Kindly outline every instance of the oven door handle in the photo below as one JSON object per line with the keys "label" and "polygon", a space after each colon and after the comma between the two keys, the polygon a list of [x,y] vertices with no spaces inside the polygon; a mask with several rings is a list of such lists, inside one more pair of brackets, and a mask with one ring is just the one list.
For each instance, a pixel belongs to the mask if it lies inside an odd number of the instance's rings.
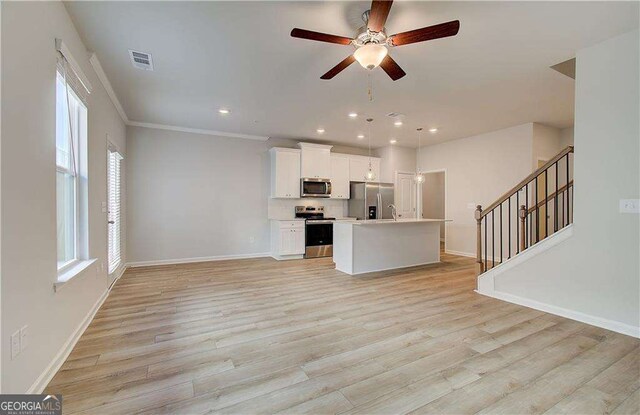
{"label": "oven door handle", "polygon": [[308,222],[305,224],[309,226],[311,225],[328,224],[330,224],[334,222],[334,220],[330,220],[329,219],[325,220],[315,220],[312,222]]}

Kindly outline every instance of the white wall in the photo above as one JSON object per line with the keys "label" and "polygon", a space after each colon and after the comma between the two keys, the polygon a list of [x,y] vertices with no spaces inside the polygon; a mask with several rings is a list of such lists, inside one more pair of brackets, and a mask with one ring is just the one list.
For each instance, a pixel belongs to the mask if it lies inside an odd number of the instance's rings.
{"label": "white wall", "polygon": [[395,172],[415,172],[416,168],[416,150],[417,149],[399,146],[392,145],[377,149],[376,150],[376,154],[381,158],[380,175],[379,181],[387,183],[395,183]]}
{"label": "white wall", "polygon": [[[126,155],[125,128],[89,63],[88,54],[61,2],[2,2],[2,152],[1,156],[2,182],[2,340],[2,392],[7,393],[24,393],[31,388],[39,377],[46,382],[46,369],[64,351],[63,347],[107,290],[108,279],[106,273],[107,228],[105,215],[101,210],[101,203],[106,200],[106,133]],[[56,63],[55,38],[62,38],[94,86],[88,101],[89,154],[89,242],[90,256],[105,264],[105,272],[92,267],[73,279],[57,292],[52,289],[57,277],[56,244],[55,161],[55,89]],[[29,325],[29,347],[13,360],[10,355],[10,335],[24,325]]]}
{"label": "white wall", "polygon": [[[422,218],[445,219],[445,173],[443,172],[425,173],[421,191],[422,197]],[[443,222],[440,227],[440,238],[445,239],[445,225]]]}
{"label": "white wall", "polygon": [[264,254],[269,252],[269,228],[267,218],[267,202],[269,194],[269,156],[266,142],[136,127],[127,127],[128,151],[127,163],[128,207],[128,257],[130,262],[138,262],[240,255]]}
{"label": "white wall", "polygon": [[561,147],[566,148],[567,146],[574,145],[574,129],[573,127],[569,127],[561,130],[560,141],[561,139]]}
{"label": "white wall", "polygon": [[497,131],[429,146],[423,147],[418,157],[418,162],[425,171],[445,169],[446,173],[446,218],[453,221],[446,224],[446,249],[451,252],[475,256],[476,250],[476,222],[474,218],[475,206],[479,204],[485,206],[490,204],[531,172],[533,124],[530,123]]}
{"label": "white wall", "polygon": [[564,148],[562,139],[561,130],[556,128],[543,125],[537,123],[533,123],[533,139],[532,144],[533,148],[532,153],[532,169],[534,170],[538,168],[538,161],[548,161],[560,152]]}
{"label": "white wall", "polygon": [[[269,219],[292,219],[295,205],[324,205],[328,216],[341,217],[345,215],[346,202],[338,200],[290,199],[269,199],[269,147],[296,147],[296,141],[273,138],[266,142],[136,127],[127,127],[128,156],[126,161],[127,171],[128,218],[128,260],[132,264],[180,261],[201,258],[266,255],[270,252]],[[338,147],[336,151],[362,155],[362,149]]]}
{"label": "white wall", "polygon": [[639,198],[640,177],[639,80],[639,34],[637,30],[580,51],[577,55],[575,133],[576,154],[574,171],[576,186],[574,199],[575,209],[573,236],[562,243],[495,277],[495,290],[509,295],[563,309],[567,315],[620,331],[639,335],[640,313],[639,215],[619,213],[619,200],[625,198]]}

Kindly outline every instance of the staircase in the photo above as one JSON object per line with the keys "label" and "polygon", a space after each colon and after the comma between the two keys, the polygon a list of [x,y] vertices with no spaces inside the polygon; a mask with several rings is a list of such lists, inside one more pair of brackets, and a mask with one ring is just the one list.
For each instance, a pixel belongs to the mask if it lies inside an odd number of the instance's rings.
{"label": "staircase", "polygon": [[549,237],[573,222],[573,146],[569,146],[537,169],[485,209],[478,205],[475,214],[477,225],[477,255],[476,259],[478,276],[525,251],[539,242]]}

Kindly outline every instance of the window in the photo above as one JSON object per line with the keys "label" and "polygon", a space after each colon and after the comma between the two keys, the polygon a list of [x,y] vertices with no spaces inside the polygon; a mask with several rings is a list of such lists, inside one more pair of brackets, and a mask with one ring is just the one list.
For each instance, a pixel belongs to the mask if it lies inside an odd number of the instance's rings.
{"label": "window", "polygon": [[118,269],[121,263],[121,168],[121,162],[123,158],[115,149],[110,147],[108,150],[108,174],[107,178],[108,182],[108,273],[111,274]]}
{"label": "window", "polygon": [[86,254],[86,238],[83,234],[87,227],[83,224],[86,220],[86,179],[86,165],[87,117],[87,108],[72,86],[69,79],[70,75],[63,62],[58,69],[56,79],[56,194],[57,238],[57,262],[59,272],[69,268]]}

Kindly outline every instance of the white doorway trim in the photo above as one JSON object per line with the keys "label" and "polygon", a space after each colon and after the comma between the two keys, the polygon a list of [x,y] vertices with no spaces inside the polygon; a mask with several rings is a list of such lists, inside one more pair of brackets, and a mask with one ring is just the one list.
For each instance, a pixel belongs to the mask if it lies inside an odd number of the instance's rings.
{"label": "white doorway trim", "polygon": [[[447,219],[449,218],[448,193],[448,176],[446,167],[441,169],[436,169],[424,171],[420,172],[424,175],[438,173],[444,173],[444,201],[445,209],[444,218]],[[418,191],[417,200],[419,200],[417,212],[419,216],[416,217],[422,218],[423,209],[422,208],[422,203],[423,197],[422,193],[424,182],[423,185],[418,187]],[[449,222],[445,222],[445,242],[444,240],[445,248],[445,252],[448,252],[447,247],[447,242],[448,230]]]}

